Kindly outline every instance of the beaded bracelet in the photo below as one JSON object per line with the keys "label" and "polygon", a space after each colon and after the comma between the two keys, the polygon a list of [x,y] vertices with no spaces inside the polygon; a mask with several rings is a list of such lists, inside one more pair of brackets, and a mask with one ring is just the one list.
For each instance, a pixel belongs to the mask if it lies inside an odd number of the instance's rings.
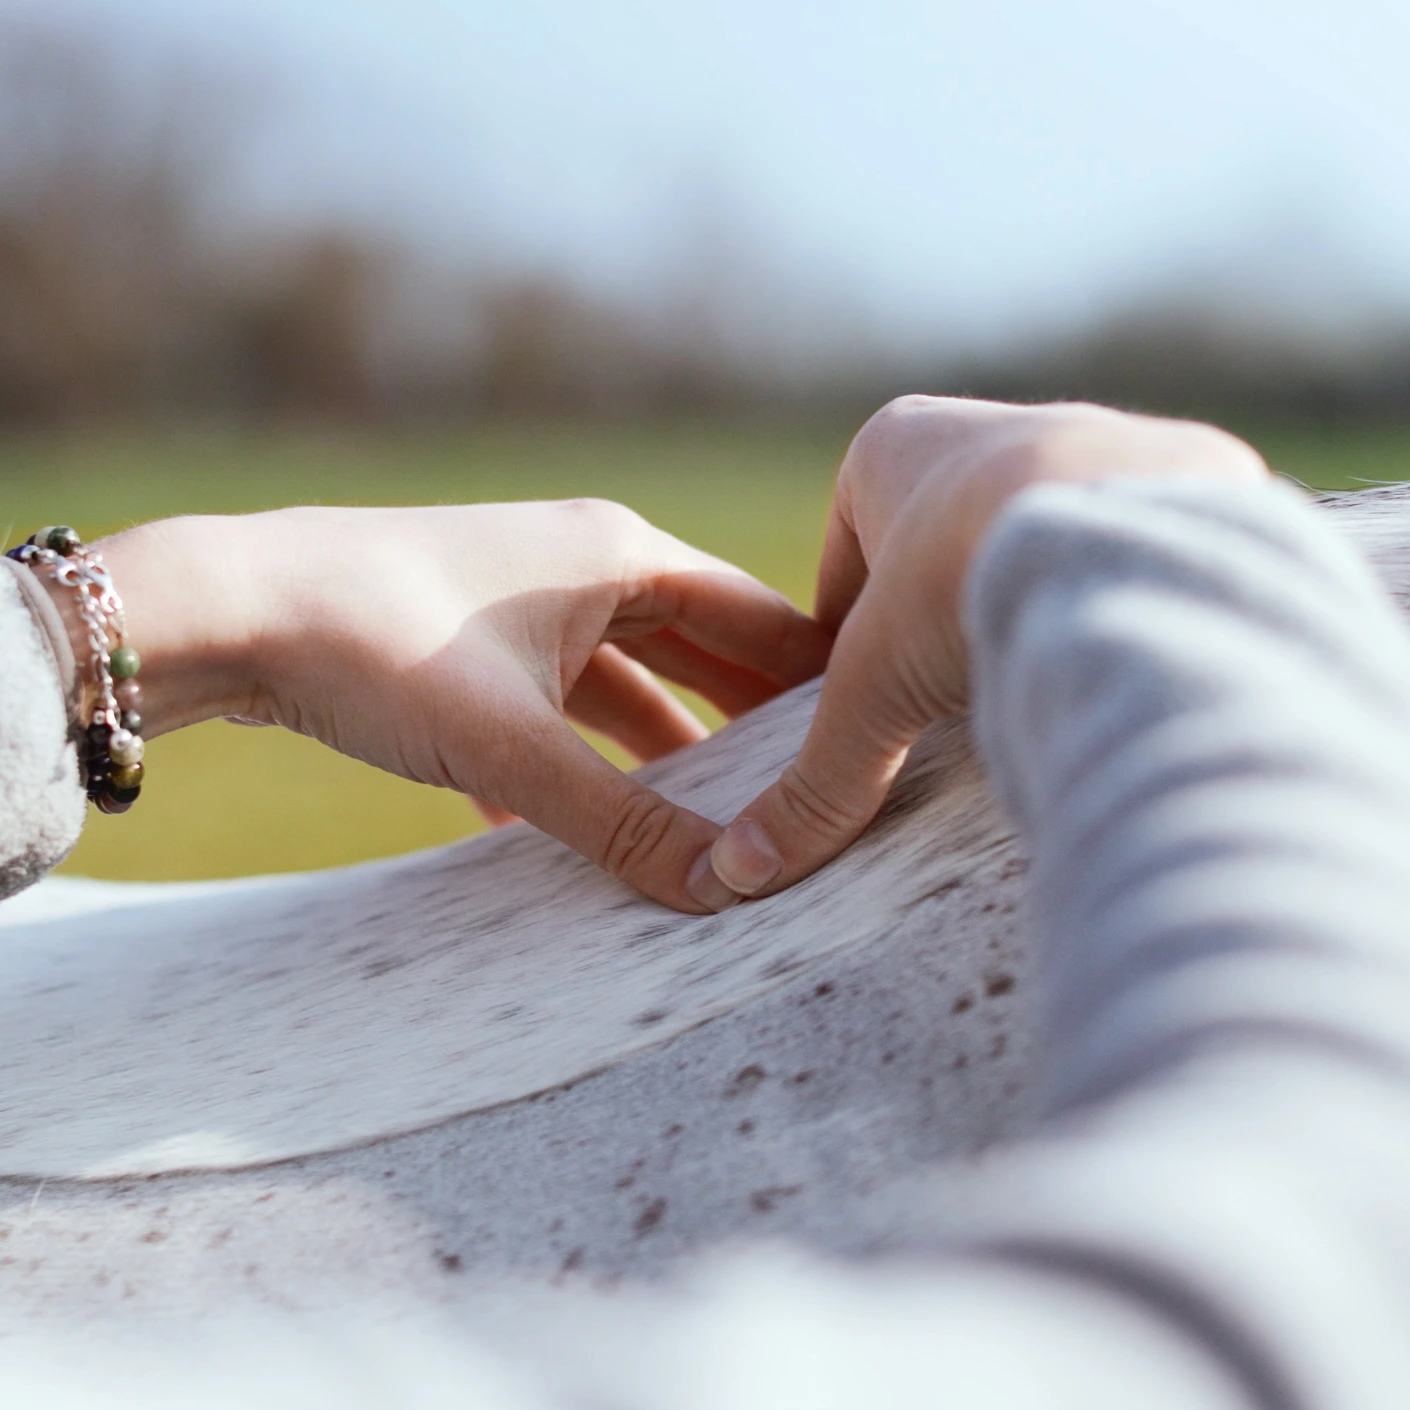
{"label": "beaded bracelet", "polygon": [[87,548],[71,526],[46,527],[6,555],[39,573],[48,572],[55,582],[75,590],[77,608],[87,633],[91,656],[87,667],[96,691],[96,702],[82,741],[82,759],[87,797],[105,814],[125,813],[139,797],[144,773],[140,685],[136,678],[142,664],[138,652],[127,643],[124,608],[100,555]]}

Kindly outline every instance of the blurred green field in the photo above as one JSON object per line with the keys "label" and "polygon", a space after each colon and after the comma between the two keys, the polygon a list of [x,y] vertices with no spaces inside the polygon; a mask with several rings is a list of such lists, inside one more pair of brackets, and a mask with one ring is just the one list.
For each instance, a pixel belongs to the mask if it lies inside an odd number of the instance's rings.
{"label": "blurred green field", "polygon": [[[0,444],[0,526],[8,546],[43,523],[70,522],[90,539],[140,520],[188,512],[244,512],[294,503],[423,504],[596,495],[624,501],[670,532],[739,564],[807,606],[835,470],[849,433],[838,427],[747,427],[674,425],[637,428],[503,426],[453,434],[218,435],[13,438]],[[284,731],[249,729],[213,722],[151,743],[149,780],[140,806],[118,820],[94,814],[65,872],[118,879],[191,879],[332,866],[439,844],[478,830],[478,817],[461,797],[388,776]],[[1410,430],[1278,431],[1253,436],[1276,469],[1322,489],[1410,478]]]}

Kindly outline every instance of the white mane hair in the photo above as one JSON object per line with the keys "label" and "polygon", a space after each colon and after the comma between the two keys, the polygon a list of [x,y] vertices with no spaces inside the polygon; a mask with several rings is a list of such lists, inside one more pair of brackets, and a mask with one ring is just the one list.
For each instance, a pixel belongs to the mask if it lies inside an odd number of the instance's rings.
{"label": "white mane hair", "polygon": [[[654,1278],[682,1258],[733,1243],[785,1238],[815,1252],[845,1254],[870,1246],[881,1210],[898,1190],[1028,1127],[1028,962],[1021,919],[1025,855],[993,804],[961,719],[925,734],[872,829],[835,864],[784,894],[709,917],[681,917],[639,897],[524,824],[438,850],[337,871],[203,884],[113,884],[53,878],[0,907],[0,1395],[84,1337],[146,1318],[194,1320],[226,1339],[234,1312],[261,1320],[298,1308],[345,1329],[381,1310],[503,1307],[506,1286],[524,1296]],[[774,777],[801,741],[817,694],[809,685],[643,772],[665,794],[723,821]],[[1390,486],[1322,500],[1405,606],[1410,606],[1410,491]],[[385,1404],[423,1404],[408,1391]]]}

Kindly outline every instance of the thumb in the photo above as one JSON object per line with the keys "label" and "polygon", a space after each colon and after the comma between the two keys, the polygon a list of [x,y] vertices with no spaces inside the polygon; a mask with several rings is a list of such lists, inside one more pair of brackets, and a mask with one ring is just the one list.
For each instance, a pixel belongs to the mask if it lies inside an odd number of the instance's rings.
{"label": "thumb", "polygon": [[692,861],[710,847],[721,831],[719,825],[665,799],[604,759],[554,711],[537,714],[519,738],[507,742],[489,792],[492,804],[514,813],[563,842],[642,893],[677,910],[698,913],[723,909],[739,898],[719,886],[702,901],[689,892],[686,879]]}
{"label": "thumb", "polygon": [[[693,888],[702,903],[722,885],[740,896],[763,896],[781,890],[815,871],[855,841],[879,810],[915,739],[933,720],[964,708],[964,645],[957,621],[941,612],[906,613],[878,579],[871,580],[839,634],[811,726],[798,756],[769,788],[752,801],[712,844],[705,885]],[[707,863],[698,858],[693,875],[703,876]]]}

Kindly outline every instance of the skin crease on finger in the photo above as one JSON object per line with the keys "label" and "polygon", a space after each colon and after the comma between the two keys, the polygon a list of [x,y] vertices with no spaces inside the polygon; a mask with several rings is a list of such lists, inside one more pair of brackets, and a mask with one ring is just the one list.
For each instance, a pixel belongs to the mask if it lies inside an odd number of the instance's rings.
{"label": "skin crease on finger", "polygon": [[818,619],[830,628],[841,627],[811,730],[797,760],[771,788],[747,806],[691,870],[697,899],[770,895],[810,873],[855,840],[878,808],[908,746],[931,720],[963,708],[967,700],[967,651],[958,618],[963,582],[976,549],[1004,504],[1026,488],[1044,482],[1092,483],[1117,476],[1196,476],[1251,481],[1267,478],[1268,470],[1253,448],[1215,427],[1139,416],[1081,404],[1029,407],[919,396],[890,402],[859,431],[843,462],[819,577]]}

